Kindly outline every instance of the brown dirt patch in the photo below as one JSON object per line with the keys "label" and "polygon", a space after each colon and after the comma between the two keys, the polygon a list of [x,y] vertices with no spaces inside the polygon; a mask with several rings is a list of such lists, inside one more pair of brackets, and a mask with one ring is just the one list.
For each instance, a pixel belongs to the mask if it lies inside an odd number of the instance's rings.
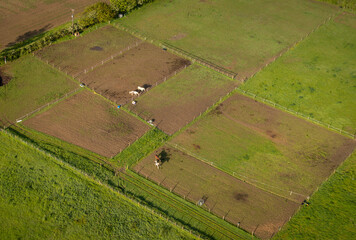
{"label": "brown dirt patch", "polygon": [[95,0],[75,0],[51,1],[51,3],[45,3],[42,1],[30,1],[13,0],[11,1],[2,1],[0,11],[1,20],[0,25],[0,50],[4,49],[6,46],[10,46],[17,42],[22,41],[46,31],[51,28],[67,22],[71,21],[71,9],[75,9],[75,16],[77,16],[83,11],[85,7],[98,1]]}
{"label": "brown dirt patch", "polygon": [[180,33],[178,34],[177,34],[171,37],[170,40],[174,40],[172,41],[176,40],[180,40],[186,37],[188,35],[184,33]]}
{"label": "brown dirt patch", "polygon": [[85,90],[61,102],[45,112],[35,116],[23,123],[25,125],[47,134],[61,139],[107,157],[112,157],[118,153],[140,137],[149,130],[148,126],[121,110],[117,109],[99,96]]}
{"label": "brown dirt patch", "polygon": [[293,202],[266,192],[235,178],[176,149],[169,147],[167,145],[157,150],[157,152],[164,150],[169,153],[169,162],[165,162],[159,170],[154,167],[154,154],[150,155],[134,166],[134,170],[143,176],[147,177],[159,184],[194,203],[203,198],[206,200],[202,207],[220,217],[225,217],[225,219],[235,225],[240,221],[240,227],[250,232],[254,231],[258,237],[266,239],[271,237],[289,218],[298,209],[299,204]]}
{"label": "brown dirt patch", "polygon": [[126,52],[122,55],[84,75],[81,81],[87,84],[92,89],[109,99],[118,104],[124,104],[134,99],[129,93],[131,91],[136,90],[138,86],[155,86],[162,82],[176,71],[178,71],[187,65],[191,65],[189,61],[181,58],[148,43],[143,43]]}
{"label": "brown dirt patch", "polygon": [[4,68],[0,68],[0,87],[3,86],[5,86],[7,84],[11,81],[12,77],[5,72]]}

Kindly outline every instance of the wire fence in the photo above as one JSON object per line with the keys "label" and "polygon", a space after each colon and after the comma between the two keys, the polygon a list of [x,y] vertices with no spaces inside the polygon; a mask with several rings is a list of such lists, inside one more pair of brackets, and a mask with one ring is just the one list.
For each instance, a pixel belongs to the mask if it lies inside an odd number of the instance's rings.
{"label": "wire fence", "polygon": [[20,122],[24,119],[40,111],[45,108],[50,106],[51,105],[56,104],[58,102],[79,91],[82,88],[78,88],[70,92],[66,93],[61,97],[57,99],[47,103],[36,109],[24,115],[23,116],[16,119],[16,122]]}
{"label": "wire fence", "polygon": [[226,69],[207,60],[197,56],[182,49],[176,47],[166,42],[162,42],[157,40],[155,40],[140,32],[129,27],[125,26],[121,24],[116,24],[115,26],[122,30],[123,30],[139,38],[152,43],[162,48],[165,48],[170,51],[185,58],[198,63],[214,70],[233,79],[235,79],[237,75],[238,74],[234,72]]}
{"label": "wire fence", "polygon": [[285,111],[292,114],[310,121],[314,123],[327,128],[335,131],[341,134],[343,134],[354,139],[355,139],[356,135],[341,129],[333,126],[330,124],[322,122],[302,113],[295,111],[276,103],[267,99],[261,97],[255,94],[245,90],[243,90],[237,87],[236,90],[245,95],[253,98],[256,100],[264,103],[274,107]]}

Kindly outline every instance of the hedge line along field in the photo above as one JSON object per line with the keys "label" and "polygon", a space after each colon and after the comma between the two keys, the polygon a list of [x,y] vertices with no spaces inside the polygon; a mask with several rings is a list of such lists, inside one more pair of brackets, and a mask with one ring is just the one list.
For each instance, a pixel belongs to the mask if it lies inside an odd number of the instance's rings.
{"label": "hedge line along field", "polygon": [[178,136],[172,139],[171,143],[176,144],[184,151],[225,171],[270,192],[301,202],[313,193],[320,184],[327,179],[340,163],[344,161],[356,146],[356,142],[353,140],[271,107],[244,96],[236,94],[191,126]]}
{"label": "hedge line along field", "polygon": [[303,0],[289,0],[267,1],[258,0],[248,1],[224,0],[209,0],[205,1],[197,0],[158,0],[131,13],[129,17],[118,20],[118,24],[130,27],[156,39],[166,42],[223,67],[238,73],[238,78],[243,79],[253,73],[275,56],[305,36],[331,16],[337,12],[337,7],[313,1]]}
{"label": "hedge line along field", "polygon": [[112,55],[119,54],[120,51],[124,51],[128,47],[133,46],[142,41],[129,34],[110,25],[108,25],[72,40],[66,41],[46,47],[36,52],[36,56],[54,66],[61,69],[61,71],[66,72],[71,75],[76,75],[80,73],[84,73],[84,69],[90,71],[92,66],[102,63],[102,60],[109,59]]}
{"label": "hedge line along field", "polygon": [[[35,36],[63,23],[71,21],[71,16],[72,12],[71,9],[75,9],[75,17],[86,8],[85,7],[98,1],[94,0],[48,0],[36,0],[28,1],[18,0],[6,1],[2,0],[0,4],[0,14],[1,18],[0,27],[0,50],[19,42]],[[103,1],[110,2],[105,0]]]}
{"label": "hedge line along field", "polygon": [[[135,165],[133,169],[141,175],[151,180],[186,199],[194,203],[204,198],[204,203],[201,207],[235,225],[251,233],[260,238],[267,239],[277,232],[289,218],[298,208],[300,204],[275,195],[262,190],[254,186],[237,179],[226,173],[166,144]],[[160,156],[163,162],[161,168],[158,170],[154,164],[155,154]]]}
{"label": "hedge line along field", "polygon": [[356,73],[355,69],[356,61],[356,17],[346,14],[337,16],[336,22],[331,22],[319,29],[293,49],[245,83],[241,88],[277,103],[290,109],[302,113],[325,123],[344,130],[352,134],[356,134],[356,114],[355,107],[356,85]]}
{"label": "hedge line along field", "polygon": [[201,113],[206,111],[207,107],[211,106],[223,96],[233,89],[237,85],[232,80],[218,73],[200,65],[194,64],[167,81],[155,87],[147,93],[136,99],[137,103],[135,105],[129,104],[125,106],[144,119],[155,119],[155,124],[158,128],[171,135],[191,121]]}
{"label": "hedge line along field", "polygon": [[334,175],[320,187],[318,191],[311,197],[309,206],[304,206],[286,225],[276,236],[274,239],[353,239],[356,233],[354,218],[356,210],[355,200],[356,198],[356,183],[354,179],[356,172],[356,152],[354,152],[338,169]]}
{"label": "hedge line along field", "polygon": [[169,223],[133,203],[129,200],[84,177],[76,171],[71,169],[0,131],[0,137],[2,145],[0,152],[1,159],[0,164],[1,173],[0,180],[0,190],[1,194],[0,203],[1,214],[0,239],[24,238],[41,239],[57,238],[64,239],[76,239],[80,238],[107,239],[117,238],[126,239],[193,239],[194,237],[180,230]]}
{"label": "hedge line along field", "polygon": [[122,105],[132,101],[136,97],[129,94],[130,91],[137,91],[139,94],[138,86],[143,87],[147,90],[163,82],[171,76],[190,65],[190,61],[187,60],[170,53],[147,42],[143,42],[122,54],[114,58],[110,61],[98,67],[86,74],[80,76],[80,81],[84,82],[89,87],[119,105]]}
{"label": "hedge line along field", "polygon": [[106,157],[113,157],[139,138],[151,128],[147,125],[125,112],[116,108],[100,96],[96,95],[89,91],[83,91],[57,104],[50,109],[23,122],[25,126],[29,127],[79,146]]}
{"label": "hedge line along field", "polygon": [[[27,56],[20,59],[2,66],[0,66],[0,120],[4,121],[8,120],[13,122],[18,118],[40,107],[49,102],[54,100],[79,87],[76,83],[72,81],[64,75],[45,64],[32,56]],[[0,126],[2,125],[0,121]]]}

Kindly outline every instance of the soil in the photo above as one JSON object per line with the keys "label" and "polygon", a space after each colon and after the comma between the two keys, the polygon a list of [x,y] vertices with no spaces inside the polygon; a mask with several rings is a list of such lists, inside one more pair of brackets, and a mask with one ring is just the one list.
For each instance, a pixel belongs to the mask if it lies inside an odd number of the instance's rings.
{"label": "soil", "polygon": [[25,125],[39,131],[79,146],[99,154],[106,157],[113,157],[118,153],[140,137],[149,130],[149,126],[141,122],[125,112],[117,109],[99,96],[87,91],[83,91],[57,104],[52,108],[24,122]]}
{"label": "soil", "polygon": [[4,86],[10,82],[12,78],[11,76],[6,73],[5,72],[4,70],[0,68],[0,87]]}
{"label": "soil", "polygon": [[15,0],[13,1],[1,2],[2,5],[0,9],[1,22],[0,27],[0,50],[19,42],[35,36],[63,23],[71,21],[71,16],[72,12],[71,9],[75,9],[75,17],[84,10],[85,7],[98,1],[94,0],[76,0],[52,1],[52,3],[47,4],[42,1],[31,1],[32,6],[26,6],[26,4],[19,0]]}
{"label": "soil", "polygon": [[115,58],[111,61],[95,69],[84,76],[81,80],[83,82],[90,88],[119,105],[122,105],[132,101],[135,97],[131,96],[128,92],[136,90],[138,86],[143,86],[150,87],[155,86],[169,78],[169,76],[180,70],[186,66],[190,65],[189,61],[172,54],[148,43],[143,43]]}
{"label": "soil", "polygon": [[220,217],[225,217],[225,219],[235,225],[240,221],[240,227],[250,232],[255,231],[255,235],[263,239],[269,239],[289,218],[298,208],[300,204],[282,198],[264,191],[219,170],[201,161],[178,150],[167,145],[155,151],[158,153],[163,150],[168,153],[170,160],[162,164],[161,169],[157,169],[154,165],[154,153],[144,159],[134,166],[134,170],[143,176],[148,178],[157,183],[196,204],[200,199],[204,198],[205,202],[202,207]]}

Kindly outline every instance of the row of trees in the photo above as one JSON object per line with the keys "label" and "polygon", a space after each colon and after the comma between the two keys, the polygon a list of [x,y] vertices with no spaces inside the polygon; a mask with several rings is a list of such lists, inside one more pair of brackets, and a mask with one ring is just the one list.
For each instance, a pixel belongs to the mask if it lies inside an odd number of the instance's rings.
{"label": "row of trees", "polygon": [[356,0],[318,0],[320,1],[327,2],[338,6],[342,8],[351,10],[355,12],[356,10]]}
{"label": "row of trees", "polygon": [[17,44],[14,46],[6,49],[1,52],[0,57],[0,63],[5,60],[14,60],[22,56],[42,48],[66,36],[68,36],[76,32],[81,32],[85,29],[98,23],[106,22],[116,17],[120,14],[124,14],[129,12],[134,9],[141,6],[146,3],[154,1],[152,0],[110,0],[110,4],[99,2],[87,7],[83,12],[78,20],[72,25],[67,25],[58,30],[53,30],[45,34],[41,37],[36,37],[32,40],[26,40],[26,42]]}

